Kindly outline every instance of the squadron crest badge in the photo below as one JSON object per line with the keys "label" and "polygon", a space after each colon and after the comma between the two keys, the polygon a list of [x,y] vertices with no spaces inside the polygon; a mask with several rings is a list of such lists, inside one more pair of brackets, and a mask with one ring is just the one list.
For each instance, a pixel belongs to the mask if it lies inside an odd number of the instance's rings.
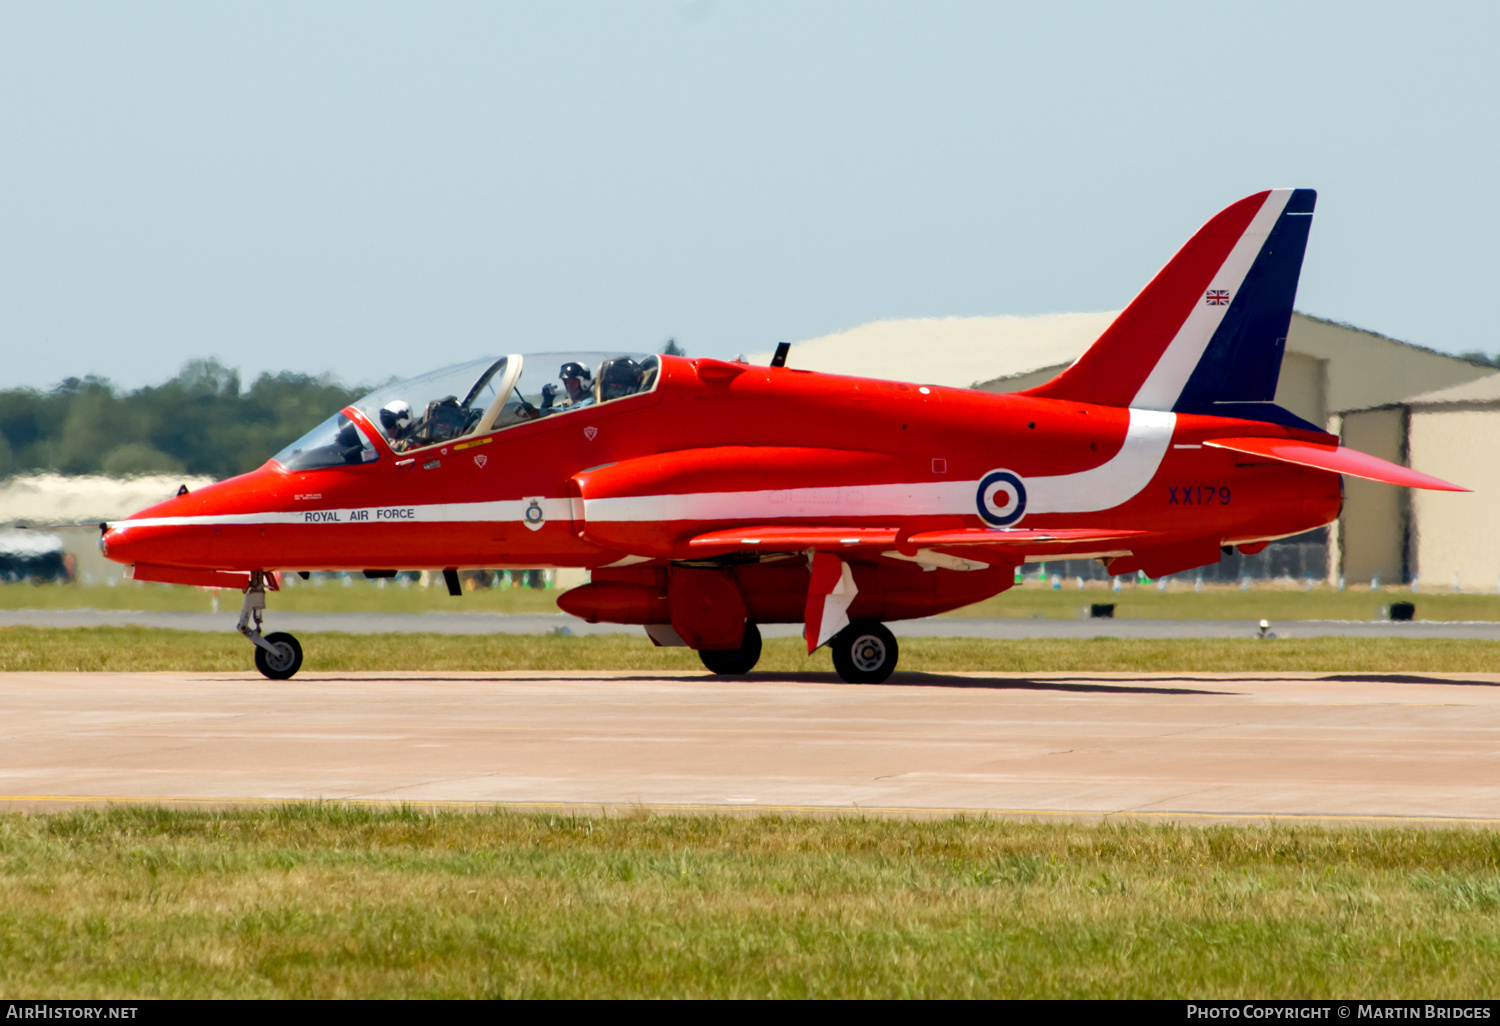
{"label": "squadron crest badge", "polygon": [[542,497],[528,497],[521,500],[526,504],[523,510],[523,522],[527,528],[534,531],[539,530],[545,523],[545,513],[541,505]]}

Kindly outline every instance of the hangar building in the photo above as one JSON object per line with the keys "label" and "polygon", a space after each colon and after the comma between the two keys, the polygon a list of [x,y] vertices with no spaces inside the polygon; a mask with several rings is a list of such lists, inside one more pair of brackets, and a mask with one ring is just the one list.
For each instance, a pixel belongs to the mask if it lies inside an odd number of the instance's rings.
{"label": "hangar building", "polygon": [[[1296,313],[1292,318],[1275,401],[1307,420],[1344,437],[1345,444],[1419,469],[1476,489],[1476,494],[1423,492],[1413,497],[1410,490],[1347,478],[1344,516],[1332,528],[1276,543],[1254,557],[1231,556],[1204,574],[1210,578],[1308,576],[1394,583],[1419,575],[1431,582],[1458,574],[1463,588],[1494,588],[1500,578],[1500,539],[1487,532],[1480,513],[1488,490],[1500,497],[1500,467],[1486,466],[1487,478],[1480,480],[1472,463],[1473,451],[1493,452],[1500,439],[1500,378],[1493,368],[1347,325]],[[1075,360],[1115,317],[1117,312],[1082,314],[883,320],[793,345],[789,365],[826,372],[1008,392],[1023,390],[1047,381]],[[1096,564],[1068,564],[1067,575],[1103,576]],[[767,362],[769,353],[751,360]]]}
{"label": "hangar building", "polygon": [[1488,515],[1500,498],[1500,466],[1493,455],[1500,450],[1500,374],[1493,373],[1475,380],[1342,414],[1342,433],[1346,444],[1471,488],[1469,494],[1381,487],[1371,482],[1346,482],[1345,514],[1340,523],[1343,570],[1349,580],[1378,578],[1387,581],[1420,581],[1424,590],[1500,591],[1500,540]]}

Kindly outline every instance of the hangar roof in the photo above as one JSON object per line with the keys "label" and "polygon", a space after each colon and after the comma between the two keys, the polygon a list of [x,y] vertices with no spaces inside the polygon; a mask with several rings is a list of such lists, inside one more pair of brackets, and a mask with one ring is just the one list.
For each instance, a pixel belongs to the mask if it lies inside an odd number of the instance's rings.
{"label": "hangar roof", "polygon": [[[1117,311],[1032,316],[958,317],[874,321],[843,331],[794,344],[788,359],[789,366],[825,372],[998,391],[1020,390],[1040,384],[1074,361],[1113,320]],[[1494,374],[1494,368],[1345,324],[1296,313],[1288,334],[1287,352],[1302,357],[1304,370],[1317,378],[1317,401],[1282,403],[1320,422],[1323,413],[1361,409],[1400,402],[1415,391],[1445,389]],[[769,352],[750,358],[755,363],[769,362]],[[1283,366],[1283,386],[1287,381],[1290,361]]]}
{"label": "hangar roof", "polygon": [[1500,403],[1500,371],[1481,378],[1446,388],[1420,394],[1407,399],[1402,405],[1408,405],[1487,404]]}
{"label": "hangar roof", "polygon": [[[1117,316],[1112,312],[1030,316],[956,317],[873,321],[851,329],[794,344],[788,362],[790,366],[824,372],[962,387],[1072,363]],[[752,355],[751,363],[767,363],[771,353]]]}

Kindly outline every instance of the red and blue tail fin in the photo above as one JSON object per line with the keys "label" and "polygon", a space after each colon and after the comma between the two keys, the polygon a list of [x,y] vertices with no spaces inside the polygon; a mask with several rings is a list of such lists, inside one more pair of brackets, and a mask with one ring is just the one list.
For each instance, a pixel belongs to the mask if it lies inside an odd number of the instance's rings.
{"label": "red and blue tail fin", "polygon": [[1199,230],[1071,367],[1025,395],[1154,410],[1213,414],[1313,427],[1273,403],[1316,197],[1314,189],[1278,189],[1254,194],[1224,209]]}

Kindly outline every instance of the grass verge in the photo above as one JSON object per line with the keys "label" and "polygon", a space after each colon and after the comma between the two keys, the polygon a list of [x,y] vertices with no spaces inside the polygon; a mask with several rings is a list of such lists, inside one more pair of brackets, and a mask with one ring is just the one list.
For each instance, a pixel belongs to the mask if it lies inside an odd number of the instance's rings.
{"label": "grass verge", "polygon": [[1366,585],[1340,591],[1325,585],[1308,590],[1262,585],[1244,590],[1231,586],[1212,586],[1198,594],[1189,583],[1170,582],[1165,592],[1152,585],[1127,585],[1118,593],[1102,587],[1079,590],[1071,584],[1055,590],[1040,582],[1031,581],[951,614],[956,616],[1043,618],[1076,618],[1087,615],[1087,607],[1096,603],[1115,604],[1115,617],[1135,619],[1207,619],[1292,621],[1297,620],[1388,620],[1388,608],[1392,602],[1412,602],[1418,619],[1442,621],[1500,621],[1500,594],[1413,592],[1407,587],[1371,591]]}
{"label": "grass verge", "polygon": [[[425,588],[409,583],[404,586],[389,581],[348,578],[341,580],[321,579],[311,582],[294,581],[269,597],[270,608],[298,612],[428,613],[432,612],[557,613],[556,599],[561,591],[521,588],[467,590],[459,599],[449,595],[440,578],[435,586]],[[80,609],[206,612],[214,610],[215,590],[189,586],[123,580],[116,584],[0,583],[0,609]],[[232,616],[239,611],[243,593],[233,589],[217,590],[218,610]]]}
{"label": "grass verge", "polygon": [[[1017,618],[1077,618],[1093,603],[1113,603],[1119,618],[1286,620],[1319,619],[1368,621],[1386,619],[1389,603],[1413,601],[1419,619],[1447,621],[1500,621],[1500,594],[1419,592],[1403,587],[1371,591],[1366,585],[1339,591],[1324,584],[1308,590],[1261,584],[1244,591],[1234,586],[1208,586],[1199,594],[1189,582],[1171,581],[1164,592],[1153,585],[1127,584],[1117,593],[1100,584],[1080,591],[1072,584],[1056,590],[1034,579],[1030,580],[995,597],[956,611],[950,615]],[[427,613],[432,612],[557,613],[558,590],[480,589],[452,599],[441,584],[426,588],[352,579],[345,581],[296,582],[268,599],[272,610],[316,612]],[[213,592],[195,587],[128,581],[114,585],[0,583],[0,609],[83,609],[209,612],[213,607]],[[235,590],[221,590],[218,609],[227,616],[237,612],[242,596]]]}
{"label": "grass verge", "polygon": [[970,818],[924,821],[723,817],[574,817],[295,805],[237,813],[131,808],[0,818],[0,984],[9,997],[1120,997],[1181,998],[1488,997],[1500,986],[1500,835],[1474,830],[1379,830],[1284,826],[1194,828],[1167,824],[1024,823]]}
{"label": "grass verge", "polygon": [[[1000,640],[996,639],[903,639],[898,684],[905,674],[955,672],[1494,672],[1500,668],[1500,641],[1390,638],[1372,639],[1324,638],[1299,640],[1181,639]],[[644,637],[617,635],[570,637],[523,635],[460,636],[429,634],[354,635],[329,632],[301,634],[306,671],[595,671],[618,670],[703,671],[697,656],[686,648],[656,648]],[[0,627],[0,671],[231,672],[251,669],[251,646],[237,635],[147,628],[50,628]],[[767,640],[757,672],[832,673],[831,659],[826,648],[808,657],[800,639]]]}

